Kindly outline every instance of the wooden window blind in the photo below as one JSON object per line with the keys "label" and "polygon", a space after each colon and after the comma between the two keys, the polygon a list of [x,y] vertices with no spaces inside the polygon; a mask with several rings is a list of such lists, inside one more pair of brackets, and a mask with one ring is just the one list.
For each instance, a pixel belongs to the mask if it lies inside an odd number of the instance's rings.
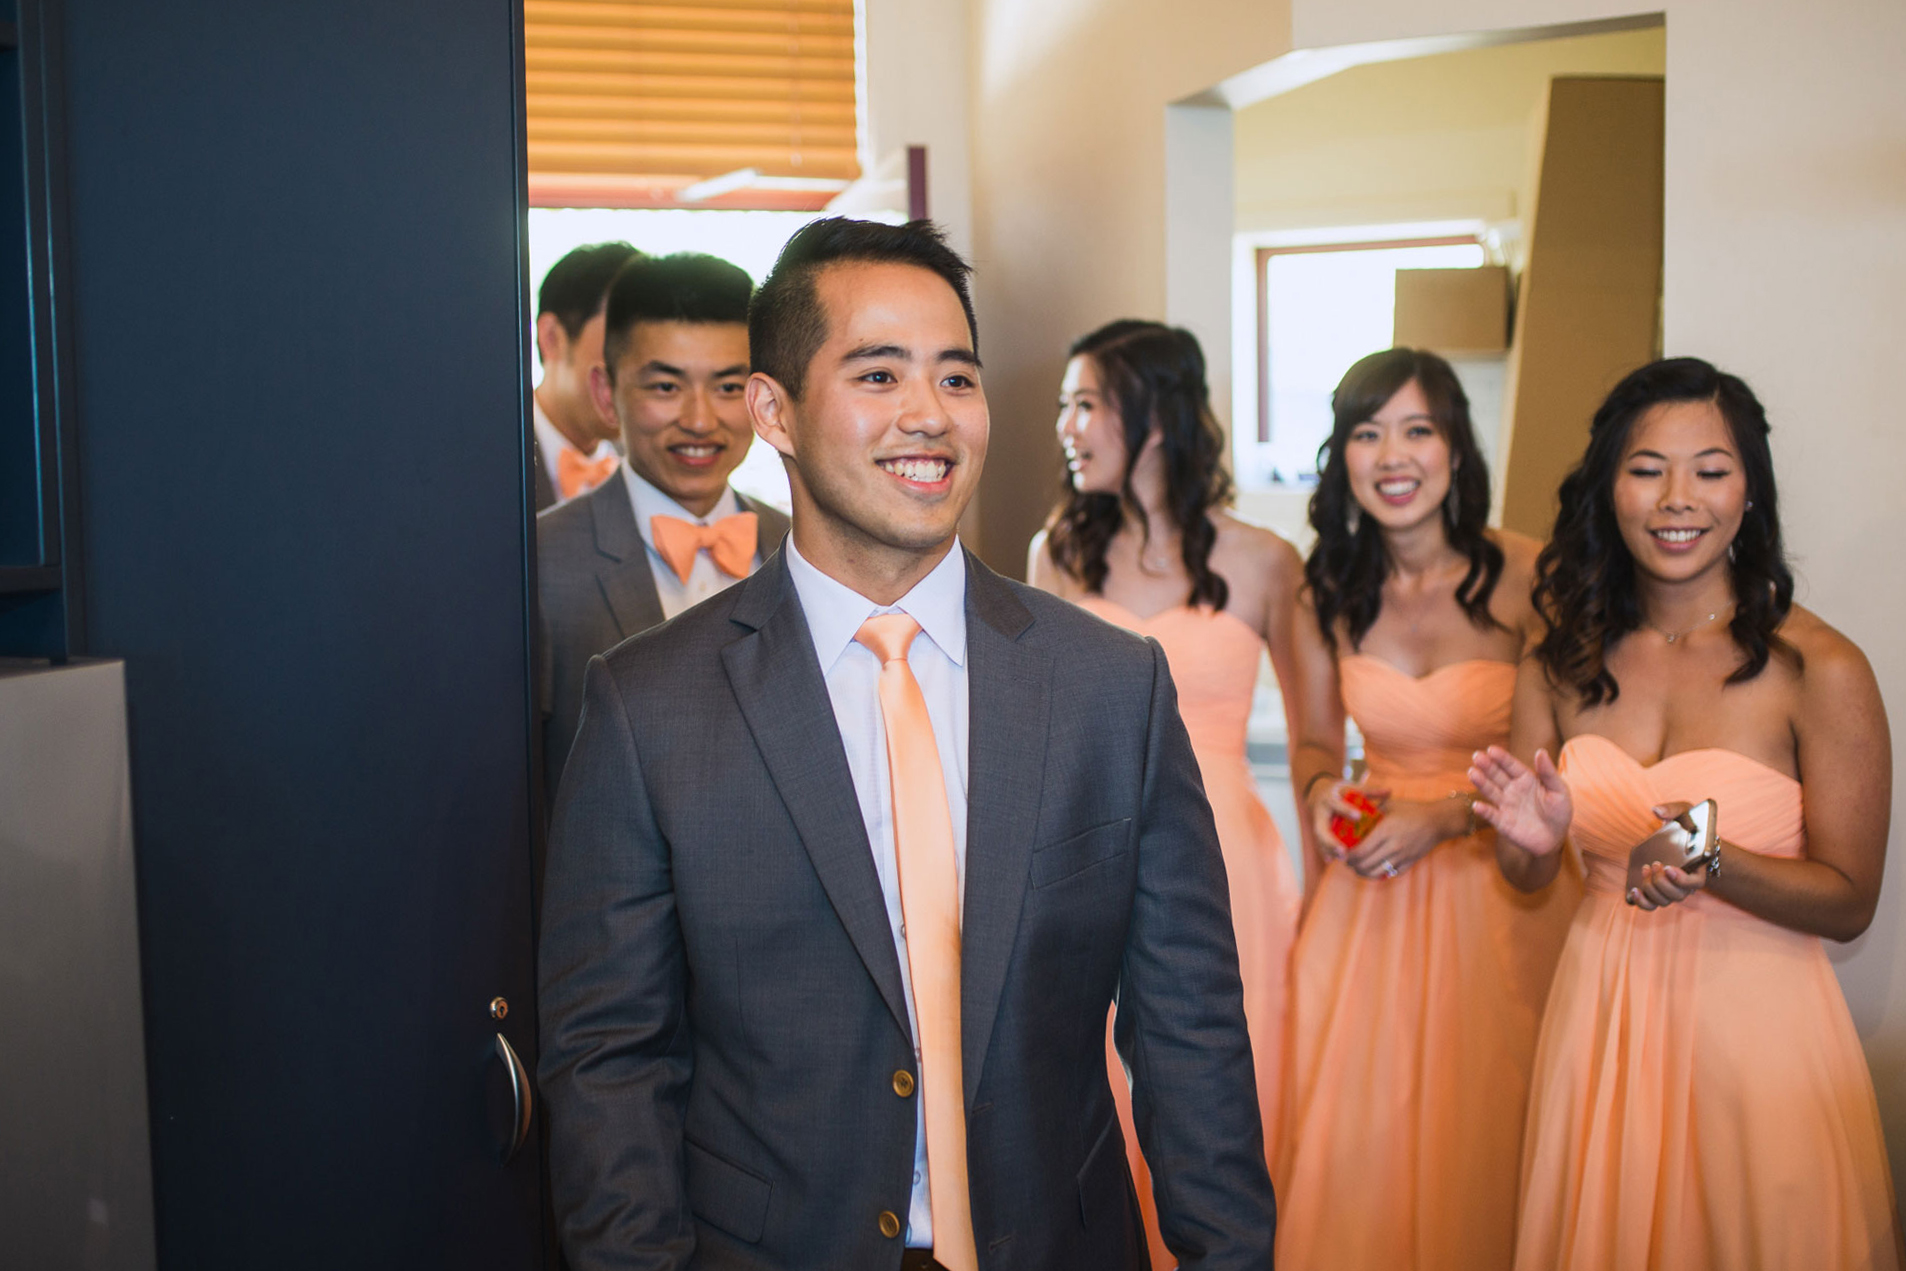
{"label": "wooden window blind", "polygon": [[[819,207],[859,175],[854,0],[702,0],[669,4],[630,0],[525,0],[527,139],[531,204],[543,206],[614,206]],[[730,174],[725,193],[684,201],[681,190]]]}

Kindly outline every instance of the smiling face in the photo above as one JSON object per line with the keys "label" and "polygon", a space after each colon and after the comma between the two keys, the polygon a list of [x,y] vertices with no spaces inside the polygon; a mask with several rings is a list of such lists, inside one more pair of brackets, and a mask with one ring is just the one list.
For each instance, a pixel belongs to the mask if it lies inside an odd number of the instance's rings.
{"label": "smiling face", "polygon": [[1061,387],[1060,410],[1056,426],[1074,488],[1084,494],[1119,494],[1123,489],[1130,461],[1123,422],[1114,399],[1105,391],[1097,366],[1089,356],[1078,355],[1068,361]]}
{"label": "smiling face", "polygon": [[1747,480],[1732,433],[1719,407],[1709,400],[1659,403],[1641,415],[1633,425],[1611,492],[1616,519],[1624,542],[1639,569],[1664,581],[1684,581],[1726,564],[1727,552],[1741,525],[1747,497]]}
{"label": "smiling face", "polygon": [[877,573],[907,573],[917,563],[923,575],[951,546],[959,519],[976,489],[988,441],[988,412],[965,312],[952,286],[927,268],[901,264],[850,262],[825,266],[814,279],[827,335],[808,365],[803,396],[795,400],[779,382],[759,373],[749,382],[748,401],[757,432],[788,460],[797,547],[815,566],[861,589],[838,571],[866,562]]}
{"label": "smiling face", "polygon": [[623,345],[613,382],[600,369],[591,383],[600,408],[619,421],[630,465],[637,473],[697,517],[707,515],[721,498],[730,476],[745,455],[753,437],[745,403],[750,351],[744,323],[637,322]]}
{"label": "smiling face", "polygon": [[1400,387],[1377,412],[1351,429],[1343,450],[1350,493],[1362,510],[1387,530],[1402,531],[1439,515],[1450,490],[1453,470],[1450,446],[1432,415],[1424,391],[1414,379]]}

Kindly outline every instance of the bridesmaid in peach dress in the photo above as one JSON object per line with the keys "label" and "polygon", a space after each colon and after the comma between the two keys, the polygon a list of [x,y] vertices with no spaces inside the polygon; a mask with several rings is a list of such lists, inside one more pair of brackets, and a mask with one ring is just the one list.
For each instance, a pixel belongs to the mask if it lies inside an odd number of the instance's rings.
{"label": "bridesmaid in peach dress", "polygon": [[[1226,515],[1230,487],[1222,465],[1223,437],[1210,411],[1202,351],[1190,333],[1153,322],[1119,321],[1075,343],[1064,377],[1058,431],[1068,459],[1068,497],[1032,546],[1028,576],[1036,584],[1163,645],[1212,808],[1227,870],[1247,1022],[1252,1040],[1265,1143],[1274,1142],[1281,1089],[1287,955],[1296,925],[1299,891],[1294,868],[1268,811],[1258,799],[1245,752],[1246,726],[1265,648],[1281,681],[1290,681],[1292,611],[1302,563],[1285,540]],[[1129,1082],[1108,1037],[1110,1077],[1156,1268],[1175,1263],[1156,1221],[1149,1179],[1134,1133]]]}
{"label": "bridesmaid in peach dress", "polygon": [[[1292,960],[1289,1079],[1282,1147],[1273,1173],[1279,1192],[1278,1266],[1325,1271],[1506,1268],[1511,1261],[1524,1103],[1543,1001],[1576,896],[1567,883],[1524,897],[1498,876],[1490,836],[1473,822],[1467,768],[1473,750],[1506,739],[1517,662],[1539,631],[1529,596],[1537,545],[1517,535],[1486,529],[1491,489],[1461,386],[1448,364],[1431,353],[1394,348],[1353,365],[1333,395],[1334,424],[1310,512],[1319,539],[1308,561],[1298,633],[1304,733],[1293,753],[1293,779],[1309,819],[1306,913]],[[1347,853],[1329,830],[1333,814],[1358,818],[1345,796],[1356,790],[1381,807],[1381,820]],[[1363,735],[1368,772],[1359,787],[1342,781],[1346,709]]]}
{"label": "bridesmaid in peach dress", "polygon": [[[1543,886],[1567,837],[1586,859],[1589,885],[1550,993],[1529,1111],[1516,1266],[1527,1271],[1708,1268],[1843,1271],[1901,1265],[1896,1209],[1871,1078],[1822,939],[1851,940],[1871,922],[1879,893],[1891,800],[1889,734],[1874,676],[1858,648],[1792,600],[1793,580],[1784,561],[1765,415],[1746,384],[1694,358],[1652,363],[1620,383],[1596,416],[1584,461],[1564,482],[1554,538],[1540,560],[1537,596],[1553,626],[1519,679],[1511,744],[1476,757],[1477,812],[1497,827],[1501,870],[1521,887]],[[1711,798],[1719,835],[1712,853],[1688,859],[1689,836],[1673,819]]]}

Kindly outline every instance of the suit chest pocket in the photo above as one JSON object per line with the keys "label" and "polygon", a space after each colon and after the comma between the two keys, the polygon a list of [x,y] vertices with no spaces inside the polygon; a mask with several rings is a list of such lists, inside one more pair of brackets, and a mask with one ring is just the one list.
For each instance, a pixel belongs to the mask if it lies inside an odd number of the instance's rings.
{"label": "suit chest pocket", "polygon": [[1035,849],[1031,858],[1031,885],[1036,888],[1042,888],[1068,879],[1131,851],[1132,818],[1120,818]]}

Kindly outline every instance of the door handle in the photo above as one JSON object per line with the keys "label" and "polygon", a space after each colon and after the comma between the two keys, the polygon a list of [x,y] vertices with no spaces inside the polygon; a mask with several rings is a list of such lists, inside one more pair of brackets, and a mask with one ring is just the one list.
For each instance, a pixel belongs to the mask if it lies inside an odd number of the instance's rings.
{"label": "door handle", "polygon": [[528,1137],[533,1111],[533,1092],[528,1074],[518,1055],[501,1032],[495,1035],[496,1056],[502,1061],[508,1074],[514,1106],[515,1114],[508,1144],[502,1151],[501,1160],[505,1164],[512,1160]]}

